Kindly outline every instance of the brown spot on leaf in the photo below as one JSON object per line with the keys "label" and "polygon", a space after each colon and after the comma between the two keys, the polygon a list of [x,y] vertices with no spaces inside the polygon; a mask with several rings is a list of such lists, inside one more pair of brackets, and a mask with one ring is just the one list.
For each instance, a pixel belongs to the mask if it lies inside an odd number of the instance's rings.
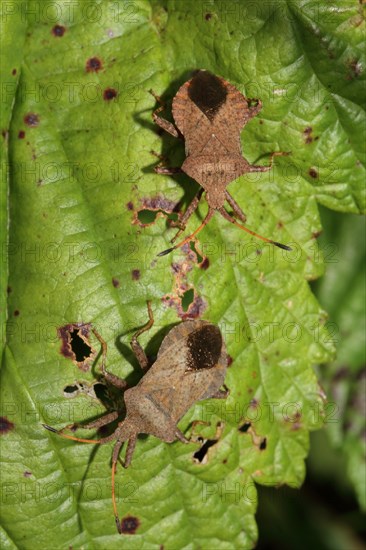
{"label": "brown spot on leaf", "polygon": [[112,278],[112,283],[115,288],[119,288],[120,284],[119,280],[116,278]]}
{"label": "brown spot on leaf", "polygon": [[200,265],[199,263],[199,267],[204,270],[207,270],[210,264],[208,257],[205,257],[201,263]]}
{"label": "brown spot on leaf", "polygon": [[16,75],[17,73],[17,71],[15,67],[12,71],[12,75]]}
{"label": "brown spot on leaf", "polygon": [[91,324],[75,323],[71,323],[57,329],[58,336],[61,340],[61,347],[60,351],[63,356],[71,359],[76,366],[83,371],[87,371],[90,369],[96,354],[89,342],[89,336],[91,328]]}
{"label": "brown spot on leaf", "polygon": [[6,434],[8,432],[14,428],[14,424],[5,417],[1,416],[0,419],[0,435]]}
{"label": "brown spot on leaf", "polygon": [[210,21],[212,17],[212,14],[210,13],[206,13],[205,15],[205,19],[206,21]]}
{"label": "brown spot on leaf", "polygon": [[97,72],[102,69],[102,64],[101,60],[97,57],[92,57],[88,59],[86,63],[86,71],[89,72]]}
{"label": "brown spot on leaf", "polygon": [[127,516],[123,518],[122,518],[120,522],[121,533],[126,534],[135,534],[140,524],[140,522],[138,518],[133,516]]}
{"label": "brown spot on leaf", "polygon": [[321,235],[322,231],[317,231],[312,233],[312,238],[315,239],[316,239]]}
{"label": "brown spot on leaf", "polygon": [[39,124],[39,115],[34,113],[29,113],[24,116],[24,123],[31,127],[37,127]]}
{"label": "brown spot on leaf", "polygon": [[103,93],[103,97],[105,101],[110,101],[117,97],[118,93],[117,92],[114,88],[106,88]]}
{"label": "brown spot on leaf", "polygon": [[233,359],[231,355],[227,354],[227,367],[230,367],[232,365],[233,361]]}
{"label": "brown spot on leaf", "polygon": [[134,209],[134,206],[132,202],[130,200],[126,205],[127,209],[131,211]]}
{"label": "brown spot on leaf", "polygon": [[66,30],[66,29],[64,26],[56,24],[52,29],[52,34],[57,37],[61,37],[65,34]]}
{"label": "brown spot on leaf", "polygon": [[136,281],[140,279],[141,274],[139,269],[135,269],[131,271],[131,274],[132,280]]}
{"label": "brown spot on leaf", "polygon": [[134,217],[133,223],[141,226],[142,227],[146,227],[150,225],[155,222],[158,217],[167,217],[167,214],[170,214],[179,210],[179,203],[169,200],[162,196],[158,195],[157,196],[144,198],[142,200],[142,207],[135,212]]}
{"label": "brown spot on leaf", "polygon": [[15,310],[14,312],[14,316],[16,317],[20,315],[20,311],[19,310]]}
{"label": "brown spot on leaf", "polygon": [[23,472],[23,476],[26,478],[28,478],[32,476],[32,472],[26,470],[26,471]]}
{"label": "brown spot on leaf", "polygon": [[22,129],[20,132],[19,130],[18,137],[20,139],[24,139],[26,134],[25,133]]}
{"label": "brown spot on leaf", "polygon": [[318,173],[316,169],[314,168],[310,168],[308,172],[311,177],[315,179],[319,178],[318,177]]}
{"label": "brown spot on leaf", "polygon": [[168,199],[160,195],[156,195],[158,196],[145,198],[141,201],[145,209],[157,211],[159,210],[170,213],[177,211],[177,207],[179,203]]}
{"label": "brown spot on leaf", "polygon": [[308,144],[312,143],[313,139],[314,139],[312,135],[312,131],[313,131],[312,127],[308,126],[310,127],[306,127],[304,131],[305,143]]}
{"label": "brown spot on leaf", "polygon": [[352,80],[358,77],[359,77],[362,72],[362,66],[360,62],[356,59],[352,59],[347,62],[347,66],[348,70],[347,77],[346,75],[347,80]]}
{"label": "brown spot on leaf", "polygon": [[2,132],[1,132],[4,139],[6,140],[8,137],[8,131],[6,130],[2,130]]}

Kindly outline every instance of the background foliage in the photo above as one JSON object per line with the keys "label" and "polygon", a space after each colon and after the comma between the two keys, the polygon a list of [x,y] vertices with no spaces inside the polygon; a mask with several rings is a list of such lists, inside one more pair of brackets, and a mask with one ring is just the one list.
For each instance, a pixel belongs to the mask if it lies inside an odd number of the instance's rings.
{"label": "background foliage", "polygon": [[[331,227],[320,250],[317,244],[321,226],[317,204],[342,212],[364,212],[364,60],[361,48],[364,17],[361,3],[276,2],[260,5],[249,2],[46,2],[8,2],[2,4],[2,72],[5,77],[1,107],[3,178],[9,184],[0,192],[5,253],[2,262],[2,321],[7,327],[2,356],[2,547],[7,548],[54,547],[121,548],[161,547],[248,548],[255,546],[257,493],[254,485],[299,487],[304,479],[310,432],[327,424],[331,445],[344,455],[350,479],[363,504],[363,461],[360,327],[362,231],[360,220],[341,223],[338,217],[324,217]],[[220,325],[233,361],[225,380],[231,391],[226,403],[212,401],[195,405],[179,424],[185,432],[196,418],[211,424],[197,428],[200,437],[213,443],[202,464],[192,460],[198,445],[164,444],[151,437],[140,437],[131,468],[119,472],[120,514],[133,517],[136,534],[120,536],[116,533],[111,510],[109,448],[75,444],[43,431],[41,422],[60,427],[71,421],[89,418],[105,411],[100,401],[81,394],[67,401],[62,389],[76,381],[93,382],[98,370],[81,371],[61,353],[56,329],[71,322],[92,322],[109,344],[108,369],[134,383],[139,371],[128,345],[132,329],[146,322],[146,299],[152,299],[156,325],[142,340],[152,356],[170,325],[188,317],[203,317]],[[183,144],[160,134],[150,121],[155,102],[147,92],[151,87],[168,102],[195,68],[205,68],[228,79],[249,97],[260,97],[265,107],[242,133],[243,152],[250,162],[266,163],[270,151],[291,151],[291,156],[277,159],[273,172],[237,179],[229,189],[248,216],[248,227],[294,247],[292,255],[253,240],[217,216],[201,234],[196,246],[156,260],[156,253],[166,248],[173,233],[165,216],[180,204],[185,208],[197,187],[188,177],[169,178],[154,174],[152,150],[163,153],[172,165],[180,165],[184,157]],[[308,284],[324,273],[324,256],[329,273],[316,288],[321,307]],[[186,230],[195,228],[207,209],[204,202]],[[340,349],[337,361],[331,364],[337,340]],[[321,389],[312,366],[318,365]],[[325,307],[332,315],[327,330]]]}

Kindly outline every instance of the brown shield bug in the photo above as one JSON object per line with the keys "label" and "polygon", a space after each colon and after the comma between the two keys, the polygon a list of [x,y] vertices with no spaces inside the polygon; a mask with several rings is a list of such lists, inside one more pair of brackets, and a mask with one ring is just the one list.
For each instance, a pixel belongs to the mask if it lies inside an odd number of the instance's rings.
{"label": "brown shield bug", "polygon": [[227,365],[227,355],[224,341],[218,327],[204,320],[187,320],[176,326],[166,335],[161,345],[155,362],[150,366],[147,356],[138,341],[140,335],[151,328],[154,322],[150,301],[148,305],[149,322],[133,335],[131,346],[137,358],[144,375],[136,386],[129,388],[124,380],[107,371],[105,365],[107,350],[107,344],[93,327],[92,330],[102,347],[101,373],[104,378],[109,384],[123,391],[126,410],[125,418],[119,422],[113,434],[96,440],[80,438],[62,433],[67,429],[72,430],[79,428],[96,429],[108,424],[120,417],[121,411],[113,411],[94,421],[85,424],[75,423],[58,430],[47,425],[42,425],[48,430],[68,439],[81,442],[104,444],[116,440],[112,456],[112,502],[118,533],[122,532],[120,520],[118,516],[115,495],[115,477],[118,458],[123,442],[127,441],[124,468],[130,465],[138,434],[150,434],[166,442],[180,441],[186,443],[190,442],[177,427],[178,422],[195,402],[209,398],[226,398],[228,391],[220,389],[224,382]]}
{"label": "brown shield bug", "polygon": [[195,231],[178,244],[158,254],[162,256],[192,240],[210,220],[216,210],[227,220],[252,235],[285,250],[292,250],[288,246],[259,235],[236,221],[224,208],[225,200],[230,205],[235,216],[245,224],[246,216],[226,188],[228,184],[243,174],[253,172],[266,172],[272,168],[274,156],[288,155],[288,152],[275,152],[270,155],[270,162],[268,166],[252,165],[241,154],[240,132],[249,120],[259,113],[263,103],[258,99],[253,100],[245,97],[231,84],[222,78],[214,75],[205,70],[199,70],[191,79],[181,86],[173,100],[172,111],[175,125],[158,115],[165,108],[160,98],[151,90],[149,91],[161,105],[152,115],[156,124],[175,137],[184,137],[186,158],[182,166],[178,168],[156,167],[155,172],[163,174],[173,174],[182,171],[199,183],[201,188],[179,221],[170,224],[179,227],[179,231],[172,240],[173,243],[184,229],[189,218],[197,208],[202,195],[205,190],[209,209],[203,221]]}

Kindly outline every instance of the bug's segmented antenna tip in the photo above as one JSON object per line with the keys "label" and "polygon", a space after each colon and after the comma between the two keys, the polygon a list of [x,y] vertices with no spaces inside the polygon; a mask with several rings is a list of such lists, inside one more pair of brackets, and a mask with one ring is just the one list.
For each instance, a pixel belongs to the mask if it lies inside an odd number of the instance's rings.
{"label": "bug's segmented antenna tip", "polygon": [[280,248],[288,251],[292,251],[292,248],[290,246],[286,245],[283,244],[278,242],[272,241],[272,243],[276,246]]}
{"label": "bug's segmented antenna tip", "polygon": [[158,257],[164,256],[172,252],[176,247],[172,247],[170,248],[165,250],[157,254]]}
{"label": "bug's segmented antenna tip", "polygon": [[54,433],[59,433],[57,432],[59,431],[54,428],[48,425],[44,424],[42,424],[43,427],[48,430]]}
{"label": "bug's segmented antenna tip", "polygon": [[118,517],[119,516],[115,516],[115,521],[118,533],[121,534],[122,534],[122,530],[121,523]]}

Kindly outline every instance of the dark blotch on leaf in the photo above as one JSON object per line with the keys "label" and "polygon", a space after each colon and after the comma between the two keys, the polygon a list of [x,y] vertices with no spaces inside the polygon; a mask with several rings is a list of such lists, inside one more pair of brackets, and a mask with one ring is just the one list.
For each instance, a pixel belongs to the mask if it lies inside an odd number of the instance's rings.
{"label": "dark blotch on leaf", "polygon": [[103,93],[103,96],[104,100],[109,101],[117,97],[117,92],[115,89],[111,88],[106,88]]}
{"label": "dark blotch on leaf", "polygon": [[200,268],[204,270],[207,270],[209,266],[209,260],[206,256],[200,265]]}
{"label": "dark blotch on leaf", "polygon": [[132,280],[136,281],[139,280],[141,275],[140,270],[136,269],[134,269],[134,271],[133,269],[131,273],[132,279]]}
{"label": "dark blotch on leaf", "polygon": [[187,353],[188,370],[194,370],[212,368],[217,364],[221,354],[222,344],[222,338],[219,328],[213,325],[206,325],[201,328],[190,333],[187,339],[188,355]]}
{"label": "dark blotch on leaf", "polygon": [[60,25],[55,25],[52,30],[52,34],[57,37],[62,37],[64,34],[66,30],[66,29],[64,26]]}
{"label": "dark blotch on leaf", "polygon": [[312,143],[313,139],[312,135],[311,134],[313,130],[311,126],[305,128],[303,134],[304,132],[305,138],[305,143],[308,144]]}
{"label": "dark blotch on leaf", "polygon": [[212,120],[220,108],[224,103],[226,99],[227,93],[226,87],[218,77],[206,71],[199,71],[193,78],[189,86],[188,92],[188,96],[207,117],[208,119]]}
{"label": "dark blotch on leaf", "polygon": [[120,284],[119,280],[116,278],[112,278],[112,283],[115,288],[119,288]]}
{"label": "dark blotch on leaf", "polygon": [[267,445],[267,440],[265,437],[261,442],[259,446],[259,448],[261,451],[266,449]]}
{"label": "dark blotch on leaf", "polygon": [[15,67],[12,71],[12,75],[16,75],[17,71]]}
{"label": "dark blotch on leaf", "polygon": [[127,209],[131,211],[133,210],[134,206],[132,202],[130,201],[129,201],[126,206],[127,206]]}
{"label": "dark blotch on leaf", "polygon": [[95,57],[91,57],[93,58],[89,58],[86,63],[86,71],[89,72],[97,72],[102,69],[102,64],[99,58]]}
{"label": "dark blotch on leaf", "polygon": [[31,127],[35,127],[39,125],[39,117],[37,114],[33,113],[27,113],[29,114],[25,115],[24,120],[25,124],[26,124]]}
{"label": "dark blotch on leaf", "polygon": [[14,428],[14,424],[5,417],[0,416],[0,435],[2,435],[8,432]]}
{"label": "dark blotch on leaf", "polygon": [[206,13],[205,16],[205,20],[207,21],[211,20],[212,16],[212,14],[210,13]]}
{"label": "dark blotch on leaf", "polygon": [[315,179],[319,178],[318,177],[318,173],[316,169],[312,168],[310,168],[308,172],[311,177]]}
{"label": "dark blotch on leaf", "polygon": [[16,317],[20,315],[20,311],[19,310],[15,310],[14,312],[14,316]]}
{"label": "dark blotch on leaf", "polygon": [[140,522],[138,518],[133,516],[125,516],[127,517],[121,519],[120,524],[120,529],[121,533],[128,534],[134,534],[138,528],[140,524]]}
{"label": "dark blotch on leaf", "polygon": [[24,139],[25,137],[25,133],[22,129],[20,132],[19,130],[18,137],[20,139]]}

